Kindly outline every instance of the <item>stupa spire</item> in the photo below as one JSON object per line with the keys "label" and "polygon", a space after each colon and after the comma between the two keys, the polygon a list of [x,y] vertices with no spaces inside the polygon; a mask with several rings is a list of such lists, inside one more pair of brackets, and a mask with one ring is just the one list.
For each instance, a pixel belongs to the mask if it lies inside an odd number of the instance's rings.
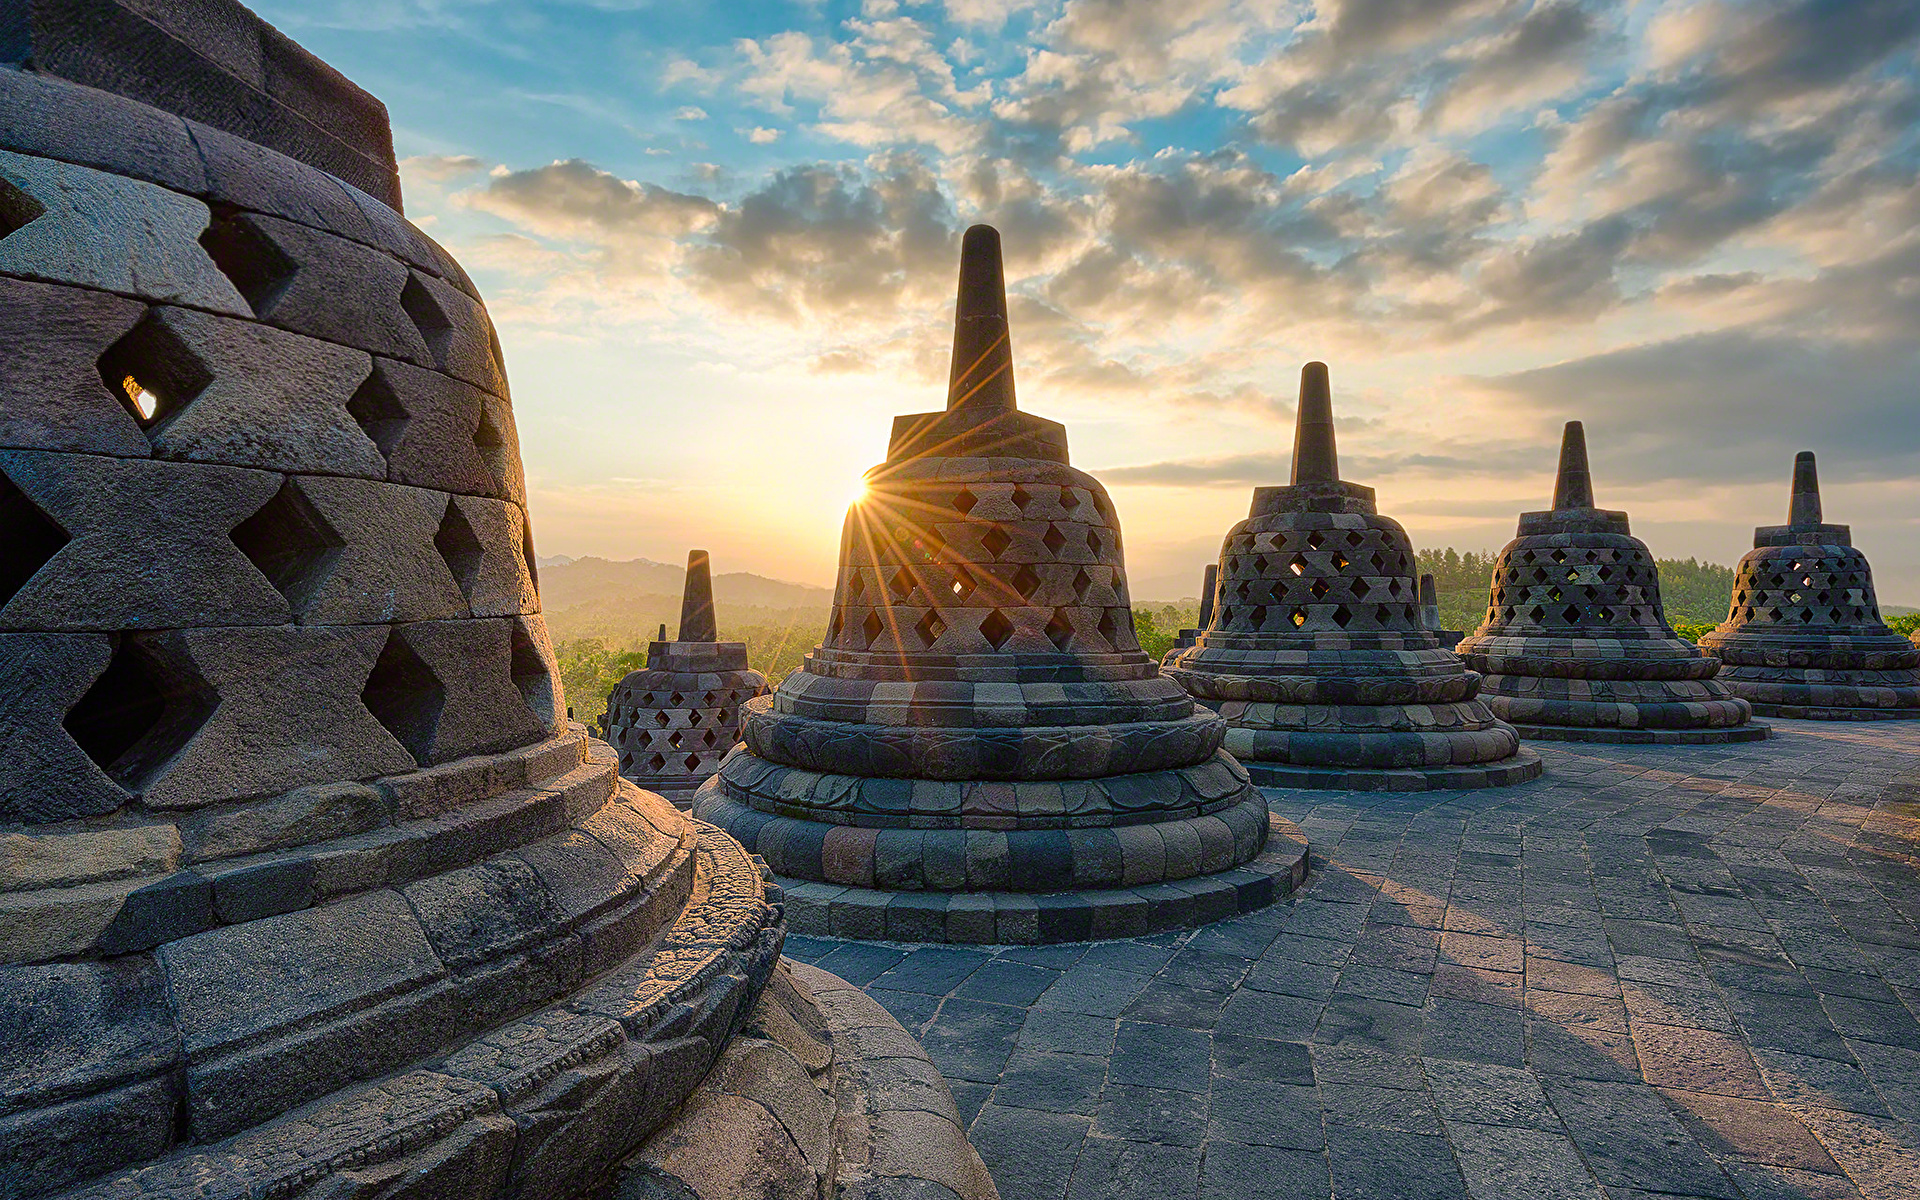
{"label": "stupa spire", "polygon": [[709,553],[703,550],[691,550],[689,554],[683,600],[677,640],[683,642],[714,642],[718,640],[712,592]]}
{"label": "stupa spire", "polygon": [[1324,363],[1316,361],[1307,363],[1302,369],[1297,413],[1296,434],[1291,481],[1293,485],[1339,482],[1339,476],[1328,370]]}
{"label": "stupa spire", "polygon": [[1214,609],[1214,596],[1217,586],[1218,564],[1208,564],[1204,570],[1197,623],[1198,630],[1203,631],[1209,627]]}
{"label": "stupa spire", "polygon": [[995,227],[982,224],[969,227],[962,239],[950,381],[947,409],[1012,410],[1016,409],[1014,379],[1000,237]]}
{"label": "stupa spire", "polygon": [[1559,461],[1553,505],[1554,510],[1595,508],[1586,443],[1582,421],[1568,421],[1565,427]]}
{"label": "stupa spire", "polygon": [[1788,523],[1791,528],[1812,528],[1823,524],[1823,514],[1814,452],[1801,450],[1796,456],[1794,464]]}

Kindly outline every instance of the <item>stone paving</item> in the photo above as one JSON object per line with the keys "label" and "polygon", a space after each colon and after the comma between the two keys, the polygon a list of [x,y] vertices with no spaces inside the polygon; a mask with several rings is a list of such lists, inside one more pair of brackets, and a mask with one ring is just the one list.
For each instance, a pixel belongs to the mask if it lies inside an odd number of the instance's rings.
{"label": "stone paving", "polygon": [[1313,838],[1313,872],[1303,893],[1276,908],[1195,931],[1120,942],[1021,948],[907,947],[790,936],[786,952],[854,981],[918,1035],[950,1083],[1004,1200],[1123,1200],[1134,1197],[1386,1200],[1462,1197],[1803,1200],[1920,1197],[1920,727],[1779,721],[1772,741],[1724,746],[1540,745],[1548,774],[1521,787],[1442,794],[1269,791],[1270,804]]}

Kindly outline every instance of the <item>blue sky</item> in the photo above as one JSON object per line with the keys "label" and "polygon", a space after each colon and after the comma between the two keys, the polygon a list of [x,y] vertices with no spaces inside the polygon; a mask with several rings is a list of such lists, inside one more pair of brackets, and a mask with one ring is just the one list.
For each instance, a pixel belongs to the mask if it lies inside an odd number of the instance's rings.
{"label": "blue sky", "polygon": [[458,254],[488,295],[506,348],[542,552],[677,560],[690,544],[712,549],[720,566],[815,582],[830,578],[843,503],[882,450],[891,415],[940,405],[958,231],[977,219],[1000,225],[1008,250],[1022,406],[1068,423],[1076,463],[1109,483],[1126,530],[1136,597],[1188,594],[1255,484],[1283,481],[1299,364],[1330,363],[1347,477],[1371,485],[1421,545],[1497,548],[1520,510],[1545,506],[1560,422],[1586,421],[1602,505],[1626,508],[1657,554],[1734,561],[1756,525],[1782,520],[1793,451],[1818,451],[1831,520],[1852,522],[1890,601],[1920,602],[1920,87],[1920,5],[1890,0],[1182,0],[876,0],[806,3],[275,0],[258,10],[390,106],[410,215]]}

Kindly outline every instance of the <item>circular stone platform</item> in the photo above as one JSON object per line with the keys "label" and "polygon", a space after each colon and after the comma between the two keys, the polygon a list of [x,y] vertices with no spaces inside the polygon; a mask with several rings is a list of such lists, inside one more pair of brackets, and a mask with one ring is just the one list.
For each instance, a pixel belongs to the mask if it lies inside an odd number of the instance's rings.
{"label": "circular stone platform", "polygon": [[1749,722],[1740,726],[1727,728],[1672,729],[1592,728],[1517,724],[1513,726],[1524,739],[1577,742],[1608,742],[1621,744],[1692,745],[1739,743],[1759,741],[1771,736],[1771,726]]}
{"label": "circular stone platform", "polygon": [[1310,851],[1305,833],[1291,821],[1269,814],[1267,839],[1261,853],[1235,867],[1173,881],[1118,888],[1057,893],[888,891],[774,877],[780,886],[790,931],[815,935],[903,942],[1037,944],[1136,937],[1209,923],[1263,908],[1304,885]]}

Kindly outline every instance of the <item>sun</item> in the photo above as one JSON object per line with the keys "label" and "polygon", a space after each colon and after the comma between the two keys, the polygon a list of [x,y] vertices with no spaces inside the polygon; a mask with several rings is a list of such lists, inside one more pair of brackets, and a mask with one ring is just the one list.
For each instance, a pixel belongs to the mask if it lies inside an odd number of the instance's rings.
{"label": "sun", "polygon": [[849,508],[857,507],[865,501],[869,493],[869,483],[864,475],[855,480],[845,494],[845,505]]}

